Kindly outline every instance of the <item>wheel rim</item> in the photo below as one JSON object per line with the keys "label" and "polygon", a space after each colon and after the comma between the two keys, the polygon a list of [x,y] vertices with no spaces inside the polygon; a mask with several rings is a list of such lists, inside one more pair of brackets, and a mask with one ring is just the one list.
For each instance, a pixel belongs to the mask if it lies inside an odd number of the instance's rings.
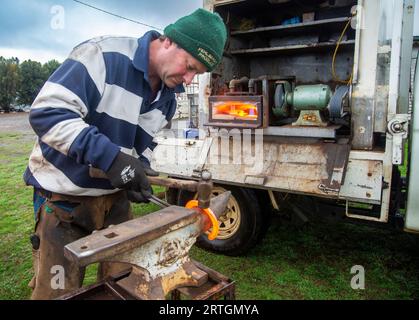
{"label": "wheel rim", "polygon": [[[222,240],[227,239],[231,237],[235,234],[239,227],[241,222],[241,213],[239,205],[237,201],[233,195],[231,195],[224,215],[220,216],[218,220],[219,224],[219,231],[218,235],[216,239]],[[220,194],[227,191],[227,190],[223,188],[218,186],[214,186],[212,190],[212,197],[218,196]]]}

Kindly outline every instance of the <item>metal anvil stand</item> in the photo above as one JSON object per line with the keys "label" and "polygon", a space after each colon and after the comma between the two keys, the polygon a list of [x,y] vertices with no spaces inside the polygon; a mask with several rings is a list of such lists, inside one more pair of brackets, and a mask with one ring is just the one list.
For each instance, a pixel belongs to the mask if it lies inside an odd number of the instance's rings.
{"label": "metal anvil stand", "polygon": [[226,192],[210,200],[212,187],[211,176],[207,173],[203,173],[201,181],[193,183],[198,194],[198,208],[189,209],[177,206],[171,206],[139,218],[122,223],[94,233],[65,246],[65,257],[82,267],[99,262],[118,262],[127,263],[132,266],[132,271],[111,277],[101,282],[60,297],[65,300],[72,299],[123,299],[160,300],[168,298],[179,299],[182,294],[188,299],[217,299],[221,297],[225,299],[234,299],[234,283],[226,277],[190,259],[189,251],[195,242],[197,237],[211,228],[212,224],[208,216],[201,211],[210,207],[217,218],[225,212],[231,192]]}

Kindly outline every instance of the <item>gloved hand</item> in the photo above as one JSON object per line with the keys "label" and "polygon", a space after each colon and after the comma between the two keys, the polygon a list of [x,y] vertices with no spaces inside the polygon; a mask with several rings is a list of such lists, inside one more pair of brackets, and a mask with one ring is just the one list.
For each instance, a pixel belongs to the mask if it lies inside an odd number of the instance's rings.
{"label": "gloved hand", "polygon": [[149,203],[150,201],[148,198],[144,197],[144,196],[141,192],[137,192],[132,190],[127,190],[127,197],[129,201],[136,203]]}
{"label": "gloved hand", "polygon": [[[149,199],[145,198],[142,193],[130,190],[128,190],[127,193],[127,197],[129,201],[136,203],[150,203]],[[141,157],[139,158],[143,166],[145,174],[148,176],[158,176],[159,174],[160,173],[152,169],[149,163],[145,158]],[[153,194],[153,191],[151,187],[151,194]]]}
{"label": "gloved hand", "polygon": [[152,190],[148,179],[141,161],[133,157],[121,152],[119,152],[113,163],[110,168],[106,173],[107,176],[111,183],[114,188],[125,189],[125,190],[134,191],[141,194],[144,199],[149,198],[152,194]]}
{"label": "gloved hand", "polygon": [[160,173],[156,171],[151,168],[150,164],[145,158],[141,157],[140,158],[141,162],[143,165],[145,173],[148,176],[158,176],[159,174]]}

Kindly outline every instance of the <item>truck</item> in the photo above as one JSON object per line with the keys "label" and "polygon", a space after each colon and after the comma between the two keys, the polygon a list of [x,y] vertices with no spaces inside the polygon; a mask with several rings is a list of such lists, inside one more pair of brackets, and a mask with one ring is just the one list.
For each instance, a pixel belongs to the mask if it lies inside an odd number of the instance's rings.
{"label": "truck", "polygon": [[[196,118],[197,128],[187,128],[183,131],[165,130],[154,138],[157,145],[151,157],[152,168],[177,179],[199,179],[204,169],[212,174],[214,196],[228,190],[232,192],[228,209],[219,220],[219,236],[211,242],[204,235],[198,239],[197,246],[225,255],[242,255],[255,246],[266,234],[273,212],[285,213],[300,221],[323,221],[326,217],[395,228],[412,233],[419,233],[419,198],[417,194],[419,179],[419,119],[415,118],[419,85],[418,75],[411,82],[416,66],[412,64],[414,0],[204,0],[204,8],[219,14],[225,23],[228,35],[222,61],[215,71],[200,76]],[[170,188],[165,192],[168,202],[180,205],[197,195],[187,191]]]}

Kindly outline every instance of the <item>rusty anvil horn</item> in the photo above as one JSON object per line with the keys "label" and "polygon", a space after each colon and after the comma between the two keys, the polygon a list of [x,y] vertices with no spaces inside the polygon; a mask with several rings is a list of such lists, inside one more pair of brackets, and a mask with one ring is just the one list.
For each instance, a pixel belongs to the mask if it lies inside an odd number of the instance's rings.
{"label": "rusty anvil horn", "polygon": [[211,198],[210,203],[210,207],[216,217],[218,218],[224,214],[227,208],[228,203],[231,195],[231,191],[227,191],[213,198]]}

